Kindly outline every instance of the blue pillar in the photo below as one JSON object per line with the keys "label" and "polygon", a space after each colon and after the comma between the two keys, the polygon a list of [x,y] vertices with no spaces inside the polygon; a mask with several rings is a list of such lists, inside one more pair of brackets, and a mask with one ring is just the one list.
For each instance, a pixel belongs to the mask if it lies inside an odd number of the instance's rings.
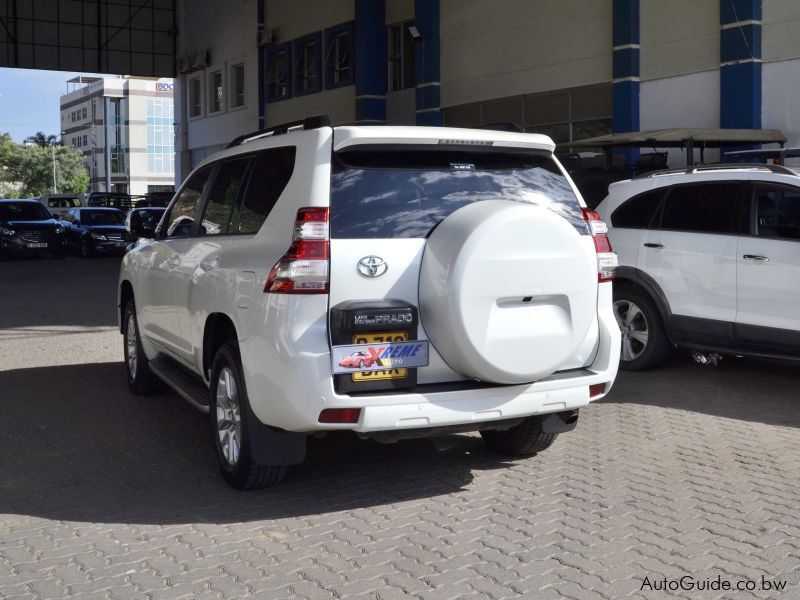
{"label": "blue pillar", "polygon": [[725,128],[761,128],[762,90],[761,38],[762,26],[762,0],[723,0],[720,4],[720,127]]}
{"label": "blue pillar", "polygon": [[415,24],[421,34],[421,38],[416,44],[415,66],[416,70],[416,124],[421,125],[441,126],[443,122],[440,95],[440,5],[439,0],[415,0]]}
{"label": "blue pillar", "polygon": [[385,22],[385,2],[381,0],[355,0],[355,73],[356,95],[356,121],[366,123],[384,123],[386,118],[386,96],[388,84],[388,46]]}
{"label": "blue pillar", "polygon": [[[640,131],[640,23],[639,0],[613,0],[613,133],[619,133]],[[626,162],[631,165],[638,156],[638,149],[626,149],[619,152],[626,154]]]}
{"label": "blue pillar", "polygon": [[[266,91],[265,56],[266,48],[262,45],[257,48],[258,56],[258,72],[257,76],[258,104],[258,130],[265,129],[266,111]],[[257,22],[258,26],[262,31],[265,26],[265,0],[258,0],[257,5]]]}

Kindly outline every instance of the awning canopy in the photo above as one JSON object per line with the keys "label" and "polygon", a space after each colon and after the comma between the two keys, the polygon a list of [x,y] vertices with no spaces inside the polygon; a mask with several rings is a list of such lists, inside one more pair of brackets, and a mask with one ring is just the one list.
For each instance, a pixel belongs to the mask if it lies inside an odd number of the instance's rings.
{"label": "awning canopy", "polygon": [[653,148],[681,148],[685,147],[706,148],[718,148],[730,146],[740,146],[762,144],[778,144],[783,145],[787,139],[779,129],[738,129],[674,128],[665,129],[604,135],[572,142],[559,144],[559,149],[636,147]]}

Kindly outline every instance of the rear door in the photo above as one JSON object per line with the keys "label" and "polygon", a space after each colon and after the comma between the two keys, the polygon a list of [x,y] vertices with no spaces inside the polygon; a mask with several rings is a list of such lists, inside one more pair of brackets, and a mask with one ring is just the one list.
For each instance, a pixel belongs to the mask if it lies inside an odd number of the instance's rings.
{"label": "rear door", "polygon": [[183,359],[196,365],[202,338],[202,323],[197,323],[197,327],[192,326],[193,304],[205,313],[214,299],[215,290],[224,289],[231,284],[222,276],[216,287],[211,286],[205,299],[195,303],[194,292],[200,279],[216,278],[217,273],[221,274],[221,262],[225,254],[242,245],[242,240],[230,235],[236,210],[253,157],[248,155],[219,161],[212,180],[208,183],[202,210],[202,217],[197,220],[193,236],[183,244],[173,274],[175,290],[175,312],[180,333],[179,351]]}
{"label": "rear door", "polygon": [[[330,307],[349,301],[402,300],[419,308],[420,269],[427,238],[438,224],[461,207],[486,200],[515,200],[544,206],[561,215],[584,234],[588,232],[579,202],[568,180],[548,151],[467,149],[443,145],[428,147],[364,144],[344,149],[334,154],[331,185],[330,228]],[[421,384],[462,380],[463,376],[453,371],[431,343],[428,366],[417,369],[417,382]],[[381,379],[404,376],[403,369],[393,371],[370,374]],[[353,343],[396,341],[382,333],[379,339],[352,339]],[[419,339],[428,339],[421,325],[418,330]],[[586,234],[587,245],[594,252],[591,238]],[[354,373],[354,381],[369,379]],[[583,366],[576,363],[565,368]]]}
{"label": "rear door", "polygon": [[155,240],[141,250],[138,259],[144,263],[141,280],[137,289],[137,308],[140,327],[143,334],[175,356],[182,357],[181,348],[186,345],[182,340],[176,312],[176,282],[181,256],[193,242],[195,223],[206,184],[212,172],[212,166],[206,166],[192,174],[167,210]]}
{"label": "rear door", "polygon": [[759,182],[754,184],[754,204],[755,218],[751,235],[742,236],[739,241],[737,261],[738,275],[738,302],[736,334],[739,342],[770,347],[775,351],[800,353],[800,319],[797,314],[800,303],[800,188],[781,184]]}
{"label": "rear door", "polygon": [[707,341],[711,339],[723,343],[730,342],[731,326],[736,316],[736,257],[738,237],[747,220],[747,183],[733,181],[704,182],[678,185],[670,187],[654,226],[643,235],[637,262],[638,268],[654,279],[666,296],[672,315],[670,327],[682,341]]}

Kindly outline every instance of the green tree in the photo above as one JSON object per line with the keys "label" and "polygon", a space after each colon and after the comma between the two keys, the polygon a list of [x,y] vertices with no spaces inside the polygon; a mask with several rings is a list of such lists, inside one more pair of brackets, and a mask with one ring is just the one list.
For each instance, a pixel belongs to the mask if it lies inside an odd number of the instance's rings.
{"label": "green tree", "polygon": [[56,189],[61,193],[83,193],[89,188],[89,176],[83,161],[83,155],[75,148],[60,146],[46,146],[15,144],[8,135],[0,135],[0,194],[10,197],[23,197],[38,196],[53,192],[53,168],[55,163]]}
{"label": "green tree", "polygon": [[56,135],[47,135],[43,132],[40,131],[24,140],[25,144],[33,144],[40,147],[47,147],[61,145]]}

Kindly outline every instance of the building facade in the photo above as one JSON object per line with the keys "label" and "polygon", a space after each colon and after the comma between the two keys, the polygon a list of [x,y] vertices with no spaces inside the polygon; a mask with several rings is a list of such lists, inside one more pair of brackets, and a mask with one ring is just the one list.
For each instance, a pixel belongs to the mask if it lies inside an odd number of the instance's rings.
{"label": "building facade", "polygon": [[68,93],[60,98],[62,143],[74,147],[83,153],[86,166],[89,171],[92,191],[113,191],[139,195],[154,191],[173,190],[175,185],[174,124],[173,81],[169,79],[140,79],[127,77],[105,78],[81,76],[68,81]]}
{"label": "building facade", "polygon": [[328,114],[334,122],[476,126],[510,121],[563,142],[609,133],[676,127],[780,128],[791,145],[800,145],[800,106],[794,101],[800,90],[800,4],[794,0],[594,0],[326,0],[246,0],[224,3],[178,1],[178,76],[176,87],[179,177],[238,134],[316,114]]}

